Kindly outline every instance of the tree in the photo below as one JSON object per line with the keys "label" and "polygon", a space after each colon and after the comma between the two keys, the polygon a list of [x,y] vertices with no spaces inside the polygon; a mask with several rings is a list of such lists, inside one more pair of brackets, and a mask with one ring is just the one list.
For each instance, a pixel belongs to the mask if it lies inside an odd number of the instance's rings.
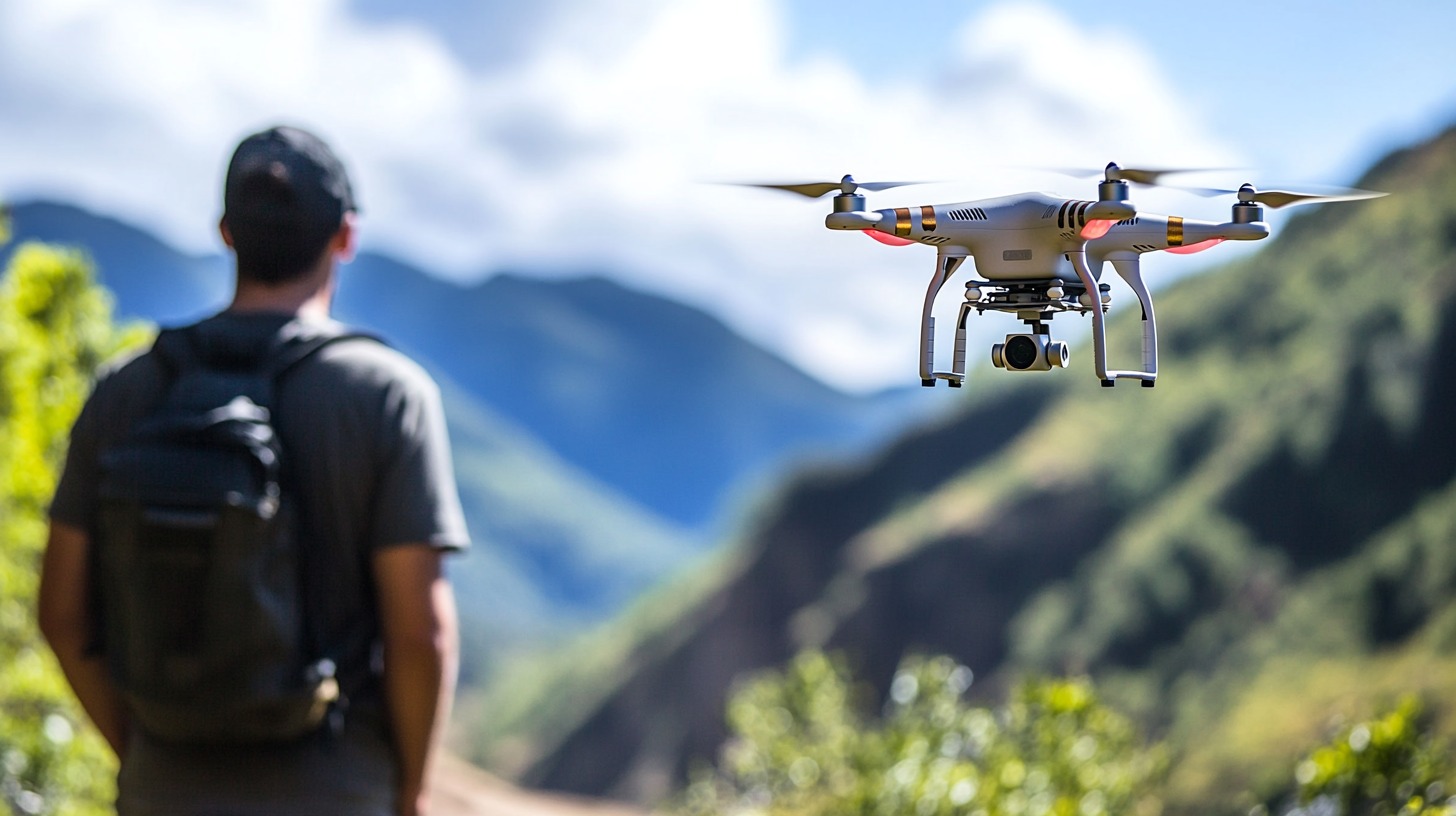
{"label": "tree", "polygon": [[[90,387],[95,371],[103,361],[144,340],[148,332],[140,327],[118,328],[112,324],[110,296],[95,283],[91,264],[80,252],[38,244],[24,244],[17,249],[0,280],[0,800],[15,814],[84,814],[108,812],[113,798],[114,759],[79,710],[52,656],[39,635],[34,614],[40,560],[46,533],[46,511],[63,459],[68,432]],[[7,227],[0,222],[0,237],[8,237]]]}
{"label": "tree", "polygon": [[1295,814],[1331,814],[1337,816],[1456,816],[1456,796],[1450,787],[1453,771],[1450,746],[1432,735],[1418,699],[1409,696],[1372,720],[1360,722],[1341,729],[1330,742],[1314,750],[1295,769],[1301,807]]}
{"label": "tree", "polygon": [[1100,703],[1086,680],[1027,680],[1008,703],[996,709],[971,707],[961,697],[971,681],[970,670],[945,657],[907,659],[897,672],[880,718],[865,715],[867,696],[855,687],[842,661],[811,651],[797,658],[784,672],[764,675],[744,686],[731,700],[727,714],[733,736],[716,771],[702,772],[677,804],[683,814],[883,814],[1017,816],[1092,816],[1157,812],[1156,786],[1166,764],[1161,746],[1145,744],[1128,719]]}

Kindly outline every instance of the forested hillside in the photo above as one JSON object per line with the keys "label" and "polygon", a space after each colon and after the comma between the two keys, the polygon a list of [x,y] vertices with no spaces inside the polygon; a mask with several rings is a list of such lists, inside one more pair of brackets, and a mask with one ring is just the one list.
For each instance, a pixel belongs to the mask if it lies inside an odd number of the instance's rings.
{"label": "forested hillside", "polygon": [[[744,672],[781,664],[806,647],[841,652],[882,695],[903,655],[917,651],[949,654],[976,672],[973,694],[995,697],[1023,672],[1090,673],[1109,700],[1169,740],[1175,754],[1167,794],[1174,810],[1220,802],[1244,789],[1263,797],[1292,784],[1288,768],[1335,720],[1362,717],[1401,691],[1425,694],[1440,732],[1456,728],[1456,428],[1450,420],[1456,408],[1456,130],[1382,161],[1358,185],[1393,193],[1378,201],[1323,207],[1295,218],[1256,255],[1175,285],[1158,296],[1163,371],[1156,389],[1102,389],[1081,367],[1032,379],[988,371],[969,385],[966,406],[952,418],[914,432],[858,466],[806,474],[793,483],[744,531],[730,575],[651,622],[616,670],[621,680],[571,727],[537,736],[538,760],[526,778],[549,787],[652,801],[719,749],[727,691]],[[1136,355],[1135,329],[1124,317],[1113,330],[1120,355]]]}

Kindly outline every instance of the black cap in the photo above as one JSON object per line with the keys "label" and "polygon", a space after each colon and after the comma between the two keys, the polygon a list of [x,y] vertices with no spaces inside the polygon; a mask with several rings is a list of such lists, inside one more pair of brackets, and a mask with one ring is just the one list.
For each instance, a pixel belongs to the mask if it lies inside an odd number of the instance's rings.
{"label": "black cap", "polygon": [[342,163],[327,144],[312,133],[294,127],[275,127],[247,137],[240,143],[233,155],[227,171],[224,192],[224,220],[233,225],[244,223],[257,225],[336,229],[345,213],[357,210],[350,181]]}

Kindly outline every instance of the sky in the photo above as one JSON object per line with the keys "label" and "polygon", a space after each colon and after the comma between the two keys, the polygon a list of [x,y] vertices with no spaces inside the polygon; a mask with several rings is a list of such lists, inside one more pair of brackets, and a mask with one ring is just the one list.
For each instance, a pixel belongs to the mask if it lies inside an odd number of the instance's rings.
{"label": "sky", "polygon": [[[822,228],[827,204],[720,182],[903,179],[942,182],[874,195],[870,207],[962,201],[1035,189],[1089,199],[1096,183],[1037,168],[1124,166],[1235,168],[1188,178],[1193,184],[1291,187],[1352,184],[1378,156],[1456,123],[1456,4],[1427,0],[1376,5],[1298,0],[1253,4],[975,0],[892,3],[842,0],[208,0],[0,0],[0,199],[63,199],[150,230],[188,253],[222,252],[216,232],[222,172],[232,145],[249,133],[278,122],[306,126],[333,142],[354,176],[363,211],[364,246],[467,284],[504,270],[551,277],[595,273],[699,306],[831,384],[854,391],[915,383],[919,309],[935,258],[926,247],[893,248]],[[1224,218],[1227,204],[1168,190],[1139,190],[1134,199],[1146,211]],[[1156,283],[1251,250],[1224,246],[1194,258],[1148,257],[1147,276]],[[1086,319],[1052,325],[1075,345],[1085,339]],[[988,317],[982,335],[1017,330]]]}

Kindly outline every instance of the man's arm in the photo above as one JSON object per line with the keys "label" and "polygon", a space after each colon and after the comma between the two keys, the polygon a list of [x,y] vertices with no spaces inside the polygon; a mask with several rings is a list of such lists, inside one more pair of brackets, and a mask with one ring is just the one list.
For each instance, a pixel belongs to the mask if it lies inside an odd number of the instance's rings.
{"label": "man's arm", "polygon": [[424,543],[385,547],[374,554],[373,562],[384,651],[384,684],[400,771],[399,813],[403,816],[414,816],[427,810],[429,774],[449,716],[458,664],[458,633],[454,595],[441,570],[441,553]]}
{"label": "man's arm", "polygon": [[128,722],[120,695],[112,683],[102,657],[86,654],[91,635],[92,621],[88,608],[89,586],[89,535],[80,529],[60,522],[52,522],[48,543],[43,559],[38,605],[38,618],[41,631],[56,655],[65,676],[85,711],[118,756],[123,756],[128,736]]}

